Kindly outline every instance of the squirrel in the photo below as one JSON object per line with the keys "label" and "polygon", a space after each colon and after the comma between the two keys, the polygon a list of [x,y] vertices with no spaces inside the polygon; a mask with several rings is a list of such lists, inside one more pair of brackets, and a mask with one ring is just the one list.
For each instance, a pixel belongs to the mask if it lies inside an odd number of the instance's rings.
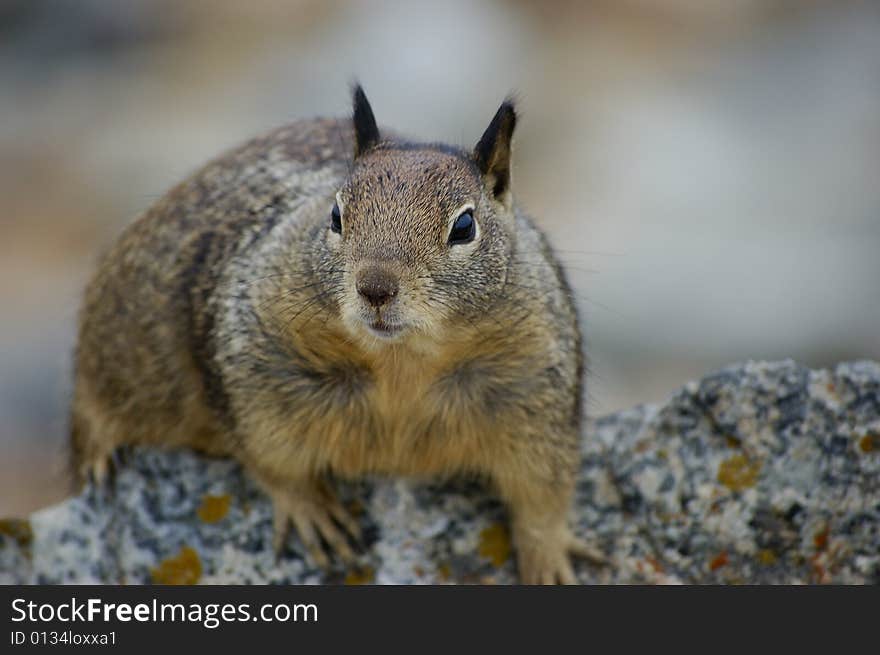
{"label": "squirrel", "polygon": [[299,120],[255,138],[211,162],[171,190],[124,230],[103,258],[84,295],[75,358],[70,440],[72,465],[81,483],[104,480],[117,447],[135,444],[188,448],[237,459],[273,501],[275,550],[282,548],[292,523],[314,564],[327,568],[330,554],[351,563],[361,529],[333,494],[331,481],[375,474],[424,478],[469,474],[487,477],[508,507],[520,581],[527,583],[575,583],[571,554],[602,561],[602,554],[572,533],[567,520],[580,461],[584,359],[578,317],[565,276],[544,235],[514,201],[511,190],[511,143],[517,116],[512,99],[504,101],[473,150],[407,140],[379,127],[362,87],[354,85],[352,118]]}

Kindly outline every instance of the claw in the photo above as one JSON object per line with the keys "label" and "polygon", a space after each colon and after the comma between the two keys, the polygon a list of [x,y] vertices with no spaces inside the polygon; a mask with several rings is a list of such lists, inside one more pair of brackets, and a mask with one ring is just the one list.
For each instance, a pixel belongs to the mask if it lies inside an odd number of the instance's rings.
{"label": "claw", "polygon": [[589,560],[596,564],[608,564],[608,558],[596,547],[579,538],[572,536],[569,542],[568,551],[577,557]]}
{"label": "claw", "polygon": [[281,553],[290,523],[292,523],[309,557],[315,565],[325,570],[330,567],[331,561],[322,544],[322,540],[331,552],[348,564],[352,563],[357,559],[355,553],[348,541],[347,534],[359,542],[361,537],[360,527],[328,489],[321,485],[317,487],[297,487],[296,491],[276,492],[272,494],[274,507],[274,532],[273,543],[277,556]]}
{"label": "claw", "polygon": [[535,533],[523,532],[517,541],[518,557],[518,565],[521,581],[525,584],[561,584],[568,585],[577,584],[578,580],[570,561],[570,554],[588,559],[597,563],[603,563],[607,561],[604,555],[594,547],[570,534],[567,529],[550,538],[545,532],[540,539],[535,539]]}
{"label": "claw", "polygon": [[99,453],[94,455],[91,459],[83,463],[80,469],[80,479],[95,491],[105,492],[114,490],[116,474],[118,467],[113,453]]}
{"label": "claw", "polygon": [[277,502],[274,507],[273,518],[273,538],[272,542],[276,560],[280,559],[283,553],[286,539],[288,534],[289,524],[289,516],[281,510]]}
{"label": "claw", "polygon": [[330,562],[326,554],[322,549],[314,523],[305,513],[293,513],[291,518],[302,542],[314,563],[320,568],[325,570],[329,568]]}
{"label": "claw", "polygon": [[329,511],[333,519],[342,526],[351,538],[359,545],[362,543],[363,537],[361,529],[359,524],[343,506],[334,498],[328,505]]}

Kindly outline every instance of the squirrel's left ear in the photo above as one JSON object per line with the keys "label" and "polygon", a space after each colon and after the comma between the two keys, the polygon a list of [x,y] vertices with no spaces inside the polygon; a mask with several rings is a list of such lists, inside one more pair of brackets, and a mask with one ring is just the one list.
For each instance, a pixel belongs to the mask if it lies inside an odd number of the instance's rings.
{"label": "squirrel's left ear", "polygon": [[354,157],[356,158],[367,150],[376,145],[380,140],[380,135],[372,109],[366,96],[360,84],[355,84],[353,92],[353,122],[355,137]]}
{"label": "squirrel's left ear", "polygon": [[511,142],[516,122],[516,115],[512,99],[507,99],[500,107],[475,148],[474,157],[488,187],[497,200],[507,205],[510,200],[510,176]]}

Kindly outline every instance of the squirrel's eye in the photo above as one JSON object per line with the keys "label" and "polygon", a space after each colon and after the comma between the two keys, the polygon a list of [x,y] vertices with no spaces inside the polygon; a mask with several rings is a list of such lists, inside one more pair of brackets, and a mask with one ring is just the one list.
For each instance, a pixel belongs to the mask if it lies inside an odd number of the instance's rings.
{"label": "squirrel's eye", "polygon": [[338,204],[334,203],[334,205],[331,211],[330,222],[330,226],[332,231],[337,233],[341,233],[342,228],[341,219],[341,213],[339,209]]}
{"label": "squirrel's eye", "polygon": [[476,231],[476,225],[470,210],[463,213],[456,218],[449,235],[448,242],[451,245],[456,245],[465,244],[473,241]]}

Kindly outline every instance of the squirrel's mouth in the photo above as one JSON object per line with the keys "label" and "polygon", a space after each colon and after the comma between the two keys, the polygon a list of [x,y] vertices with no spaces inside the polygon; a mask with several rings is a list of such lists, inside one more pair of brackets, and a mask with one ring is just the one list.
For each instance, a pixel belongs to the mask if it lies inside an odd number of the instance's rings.
{"label": "squirrel's mouth", "polygon": [[368,324],[370,332],[374,335],[383,338],[392,338],[397,336],[405,329],[400,325],[393,325],[385,322],[380,318],[378,318]]}

